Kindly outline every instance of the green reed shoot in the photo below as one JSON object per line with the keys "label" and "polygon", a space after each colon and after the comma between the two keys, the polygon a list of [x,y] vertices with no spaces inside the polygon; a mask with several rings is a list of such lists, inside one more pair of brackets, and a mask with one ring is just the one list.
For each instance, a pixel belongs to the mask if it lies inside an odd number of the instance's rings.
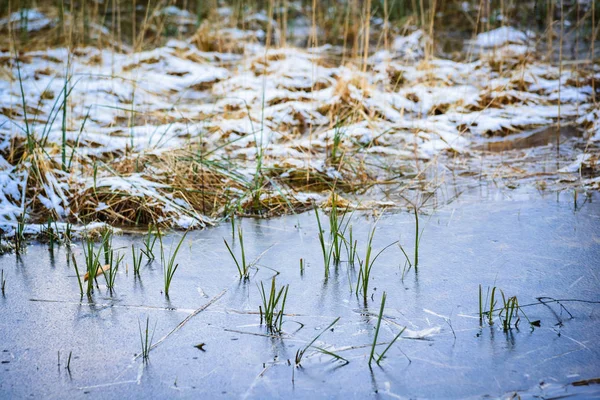
{"label": "green reed shoot", "polygon": [[63,234],[63,238],[66,242],[70,243],[72,240],[72,224],[70,223],[66,223],[65,230]]}
{"label": "green reed shoot", "polygon": [[[517,296],[506,297],[503,291],[499,289],[502,300],[502,304],[499,309],[495,309],[497,303],[496,296],[497,287],[493,287],[491,291],[490,298],[483,301],[482,290],[481,285],[479,285],[479,311],[480,325],[484,324],[482,323],[485,315],[487,318],[488,325],[493,325],[494,312],[498,311],[497,315],[502,325],[503,331],[506,332],[513,328],[517,328],[520,321],[520,315],[526,318],[533,330],[535,326],[540,326],[539,320],[531,322],[518,303]],[[484,304],[488,304],[488,309],[484,311]]]}
{"label": "green reed shoot", "polygon": [[374,358],[376,345],[377,345],[377,341],[381,324],[383,313],[385,306],[386,297],[386,293],[384,292],[382,296],[382,299],[380,309],[376,326],[375,332],[368,363],[371,367],[371,363]]}
{"label": "green reed shoot", "polygon": [[380,355],[376,361],[377,364],[379,365],[382,360],[384,359],[385,355],[387,352],[397,340],[397,338],[398,340],[404,331],[405,331],[406,327],[403,327],[400,331],[388,345]]}
{"label": "green reed shoot", "polygon": [[421,237],[422,239],[423,230],[419,231],[419,216],[418,212],[417,207],[414,207],[415,225],[415,243],[414,258],[411,260],[406,251],[404,250],[403,246],[399,244],[399,248],[400,248],[410,268],[414,266],[416,272],[418,271],[419,253],[419,248]]}
{"label": "green reed shoot", "polygon": [[149,354],[152,347],[152,343],[156,327],[156,322],[151,334],[149,328],[149,318],[148,316],[145,325],[145,329],[142,329],[142,326],[138,318],[138,324],[140,336],[141,344],[141,355],[143,358],[144,362],[147,362],[149,358]]}
{"label": "green reed shoot", "polygon": [[329,273],[329,269],[331,262],[333,247],[327,246],[325,241],[324,230],[323,230],[319,215],[319,211],[315,208],[315,213],[317,221],[319,233],[318,234],[324,261],[325,272],[325,276],[328,277]]}
{"label": "green reed shoot", "polygon": [[483,306],[482,287],[480,283],[479,286],[479,322],[481,327],[483,324]]}
{"label": "green reed shoot", "polygon": [[343,363],[347,364],[350,362],[347,359],[333,352],[328,350],[321,347],[314,346],[315,349],[321,353],[332,357],[337,360],[340,361],[345,362]]}
{"label": "green reed shoot", "polygon": [[171,244],[171,249],[167,257],[165,254],[162,238],[159,234],[160,247],[161,249],[161,262],[163,267],[164,277],[164,284],[165,294],[168,298],[170,286],[174,275],[179,265],[175,263],[176,257],[186,236],[187,236],[187,230],[179,241],[174,251]]}
{"label": "green reed shoot", "polygon": [[277,290],[275,277],[273,277],[271,283],[271,287],[267,295],[262,280],[259,289],[259,293],[261,296],[262,304],[259,308],[261,323],[264,321],[268,331],[280,333],[283,320],[284,310],[289,288],[289,285],[285,285]]}
{"label": "green reed shoot", "polygon": [[344,238],[344,241],[346,249],[348,263],[352,268],[355,264],[355,260],[357,259],[357,250],[358,240],[353,239],[353,235],[352,226],[350,225],[348,229],[349,233],[348,238]]}
{"label": "green reed shoot", "polygon": [[[323,334],[328,331],[339,321],[340,317],[338,317],[326,328],[323,330],[316,336],[305,346],[301,349],[297,350],[295,358],[295,366],[301,366],[301,362],[303,357],[306,352],[319,338]],[[336,355],[334,356],[340,359],[342,358]],[[322,350],[320,347],[316,349]],[[334,355],[334,352],[329,354]],[[348,360],[343,359],[346,361]]]}
{"label": "green reed shoot", "polygon": [[24,233],[25,229],[25,212],[23,212],[19,218],[18,216],[17,222],[17,226],[16,226],[14,238],[15,252],[19,255],[24,249],[25,241],[25,237]]}
{"label": "green reed shoot", "polygon": [[493,310],[495,309],[496,303],[495,297],[496,287],[493,287],[491,293],[489,305],[488,317],[488,321],[489,325],[493,325]]}
{"label": "green reed shoot", "polygon": [[141,268],[142,260],[144,253],[142,249],[136,257],[136,253],[134,245],[132,244],[131,248],[132,252],[134,275],[135,275],[139,276]]}
{"label": "green reed shoot", "polygon": [[238,260],[228,242],[223,238],[226,247],[234,261],[238,270],[239,275],[240,279],[249,279],[250,271],[250,265],[247,263],[245,253],[243,237],[243,232],[241,226],[238,226],[238,236],[240,248],[240,259]]}
{"label": "green reed shoot", "polygon": [[345,128],[344,130],[342,125],[343,121],[338,121],[334,127],[334,133],[330,159],[333,164],[338,164],[341,158],[340,155],[340,147],[343,137],[345,133]]}
{"label": "green reed shoot", "polygon": [[373,343],[371,347],[371,351],[369,359],[369,367],[374,359],[378,366],[384,358],[387,352],[402,334],[405,331],[406,327],[402,328],[402,329],[394,338],[388,345],[381,354],[377,354],[379,358],[375,359],[375,348],[376,348],[382,319],[385,306],[386,298],[387,296],[385,291],[382,296],[382,299],[375,332]]}
{"label": "green reed shoot", "polygon": [[418,268],[419,256],[419,246],[422,235],[422,232],[419,231],[419,216],[418,212],[417,207],[414,207],[415,223],[415,242],[414,263],[415,270],[416,272]]}
{"label": "green reed shoot", "polygon": [[71,254],[72,260],[76,274],[80,291],[80,294],[83,298],[84,289],[83,291],[83,286],[80,273],[78,268],[75,256],[72,252]]}
{"label": "green reed shoot", "polygon": [[[479,286],[479,314],[480,326],[482,326],[485,318],[487,318],[487,322],[489,325],[493,325],[493,313],[497,302],[495,296],[496,298],[496,287],[492,287],[491,294],[488,286],[486,300],[483,299],[483,292],[481,284]],[[487,304],[488,309],[484,309]]]}
{"label": "green reed shoot", "polygon": [[517,328],[521,318],[518,317],[519,307],[517,297],[513,296],[507,299],[502,291],[501,292],[503,303],[503,307],[499,314],[500,319],[502,322],[504,332],[508,332],[512,328],[513,324],[513,320],[516,319],[514,322],[514,327]]}
{"label": "green reed shoot", "polygon": [[329,235],[326,240],[325,232],[321,222],[318,209],[315,209],[315,213],[318,227],[318,235],[324,261],[325,273],[326,279],[329,274],[329,269],[332,262],[337,266],[341,261],[342,249],[345,247],[348,253],[348,241],[345,237],[345,233],[349,226],[350,218],[346,220],[347,208],[340,212],[338,205],[337,196],[333,191],[331,197],[332,203],[331,210],[329,214]]}
{"label": "green reed shoot", "polygon": [[145,237],[143,244],[144,244],[144,248],[142,251],[149,261],[155,260],[155,256],[153,251],[160,232],[157,232],[157,234],[153,234],[152,228],[151,224],[148,228],[148,231]]}
{"label": "green reed shoot", "polygon": [[338,217],[337,206],[335,200],[332,203],[331,211],[329,215],[330,231],[330,235],[332,250],[333,264],[338,265],[341,258],[341,250],[343,241],[341,239],[338,233],[340,229],[340,222]]}
{"label": "green reed shoot", "polygon": [[52,226],[52,219],[49,215],[46,228],[44,232],[48,240],[49,245],[50,249],[53,249],[55,240],[57,239],[56,235]]}
{"label": "green reed shoot", "polygon": [[112,242],[112,233],[110,229],[106,229],[102,234],[102,245],[104,257],[104,262],[105,266],[106,264],[110,265],[111,252]]}
{"label": "green reed shoot", "polygon": [[88,237],[85,241],[84,248],[84,254],[86,267],[86,271],[88,275],[87,286],[86,292],[89,297],[93,291],[93,284],[96,279],[96,275],[101,267],[99,260],[101,255],[103,251],[103,245],[99,247],[97,251],[95,250],[94,243],[92,239]]}
{"label": "green reed shoot", "polygon": [[112,289],[113,290],[116,277],[120,265],[124,258],[124,254],[115,253],[115,251],[111,249],[107,265],[108,263],[109,267],[106,272],[103,268],[102,270],[107,286],[112,293]]}
{"label": "green reed shoot", "polygon": [[337,195],[332,192],[332,204],[329,216],[330,234],[330,238],[332,250],[332,260],[335,265],[339,264],[341,260],[342,248],[345,243],[344,236],[349,224],[350,218],[344,223],[347,209],[344,209],[341,214],[337,204]]}
{"label": "green reed shoot", "polygon": [[374,227],[368,237],[365,259],[364,261],[359,258],[359,274],[357,279],[356,292],[357,295],[361,291],[365,300],[367,298],[369,281],[373,263],[370,262],[372,250],[372,242],[376,228]]}
{"label": "green reed shoot", "polygon": [[70,372],[70,367],[72,356],[72,352],[71,350],[68,357],[66,369]]}
{"label": "green reed shoot", "polygon": [[372,256],[373,252],[372,244],[376,229],[375,225],[371,231],[368,238],[364,261],[359,256],[359,272],[355,292],[357,295],[361,293],[365,302],[368,295],[369,280],[370,282],[372,268],[378,257],[389,247],[397,243],[396,241],[388,245],[378,252],[374,257]]}

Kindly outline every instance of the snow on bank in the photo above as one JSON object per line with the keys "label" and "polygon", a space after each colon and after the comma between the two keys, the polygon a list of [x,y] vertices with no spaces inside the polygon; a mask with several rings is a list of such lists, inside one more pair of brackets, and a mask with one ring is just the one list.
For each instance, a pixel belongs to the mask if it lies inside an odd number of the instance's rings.
{"label": "snow on bank", "polygon": [[[102,167],[94,172],[94,185],[112,193],[125,193],[150,199],[153,205],[164,211],[170,223],[186,227],[211,223],[209,218],[194,211],[182,198],[169,197],[153,179],[159,171],[113,173],[110,164],[152,152],[158,153],[184,147],[201,148],[215,159],[226,159],[236,163],[242,179],[251,179],[260,154],[262,166],[289,165],[314,170],[336,180],[338,171],[323,168],[335,140],[341,151],[352,150],[367,156],[393,157],[399,162],[412,163],[415,158],[427,161],[443,151],[468,152],[471,142],[478,137],[501,135],[556,123],[559,118],[584,125],[594,139],[598,134],[598,114],[592,107],[592,88],[574,71],[540,63],[507,64],[503,71],[486,58],[469,63],[438,59],[420,61],[428,38],[419,30],[409,35],[394,40],[389,53],[377,52],[370,59],[367,73],[352,64],[336,65],[329,60],[327,51],[307,51],[291,48],[265,50],[261,45],[248,44],[244,55],[200,51],[190,42],[172,40],[164,47],[131,55],[85,47],[70,53],[64,48],[26,53],[17,64],[10,53],[1,53],[12,79],[0,80],[0,96],[8,106],[0,116],[0,146],[5,154],[15,141],[26,141],[28,131],[45,144],[48,156],[58,163],[64,138],[73,161],[72,174],[53,173],[43,176],[44,188],[37,198],[47,209],[62,217],[74,215],[69,199],[90,189],[92,166],[100,159]],[[0,168],[0,217],[12,222],[22,211],[23,172],[4,160]],[[479,35],[475,43],[483,48],[529,45],[529,35],[509,27]],[[62,121],[65,84],[68,95],[67,121]],[[101,202],[93,206],[100,212],[111,206]],[[27,104],[28,122],[24,120],[22,101]],[[21,75],[24,99],[17,76]]]}
{"label": "snow on bank", "polygon": [[54,21],[50,19],[43,13],[35,9],[21,9],[20,11],[14,12],[7,17],[0,19],[0,30],[8,30],[10,24],[12,25],[12,29],[19,30],[25,30],[29,32],[33,32],[52,27],[54,25]]}
{"label": "snow on bank", "polygon": [[524,45],[530,41],[532,35],[508,26],[504,26],[490,31],[478,34],[475,40],[475,44],[481,47],[488,48],[499,47],[510,44]]}
{"label": "snow on bank", "polygon": [[483,57],[493,60],[518,59],[531,55],[535,49],[535,36],[531,31],[524,32],[509,26],[505,26],[478,34],[474,40],[470,41],[471,47],[470,51],[479,54]]}

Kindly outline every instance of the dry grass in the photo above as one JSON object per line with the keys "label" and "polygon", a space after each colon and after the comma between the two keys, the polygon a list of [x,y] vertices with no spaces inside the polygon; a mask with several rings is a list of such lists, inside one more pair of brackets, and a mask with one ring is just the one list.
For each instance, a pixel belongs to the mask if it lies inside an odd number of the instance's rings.
{"label": "dry grass", "polygon": [[[369,180],[366,170],[357,175],[347,168],[343,169],[346,178],[332,178],[325,173],[314,170],[281,168],[269,168],[266,172],[268,178],[257,205],[250,196],[250,184],[218,162],[203,160],[186,149],[163,152],[159,155],[151,154],[130,156],[111,164],[111,174],[125,181],[133,175],[141,175],[145,180],[157,184],[155,188],[156,195],[141,196],[122,189],[113,189],[105,185],[85,187],[73,193],[70,199],[71,208],[81,222],[98,220],[117,225],[134,225],[143,224],[172,225],[171,215],[182,214],[193,217],[199,214],[212,218],[226,217],[232,214],[270,216],[302,211],[311,207],[311,201],[297,199],[294,192],[324,192],[336,187],[341,190],[355,191],[368,185]],[[176,211],[172,206],[180,206]]]}

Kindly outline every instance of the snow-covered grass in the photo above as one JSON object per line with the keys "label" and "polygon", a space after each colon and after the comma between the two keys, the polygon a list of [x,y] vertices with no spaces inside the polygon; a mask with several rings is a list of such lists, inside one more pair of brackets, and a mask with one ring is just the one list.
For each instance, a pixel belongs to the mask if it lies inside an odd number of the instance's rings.
{"label": "snow-covered grass", "polygon": [[[270,215],[309,206],[319,194],[336,188],[348,192],[399,176],[380,163],[383,158],[418,172],[425,163],[447,153],[471,155],[471,144],[487,137],[510,134],[563,121],[585,128],[591,141],[598,141],[599,115],[593,101],[592,81],[600,79],[600,67],[584,71],[537,61],[530,46],[534,34],[506,27],[480,34],[470,44],[481,48],[477,61],[463,62],[424,56],[430,37],[421,29],[393,39],[387,49],[374,49],[365,68],[357,59],[337,64],[328,46],[306,50],[292,47],[268,48],[252,40],[239,39],[240,54],[200,51],[195,36],[186,41],[170,40],[165,46],[135,53],[89,47],[75,49],[56,48],[19,54],[19,63],[12,52],[0,53],[5,74],[0,79],[0,96],[4,102],[0,118],[0,224],[12,225],[25,210],[30,222],[43,221],[49,212],[58,219],[82,223],[99,220],[129,224],[155,223],[186,228],[210,226],[215,219],[233,213]],[[168,8],[160,14],[190,19],[190,15]],[[586,161],[596,147],[592,146],[584,156],[570,161]],[[25,146],[33,139],[35,151]],[[44,20],[33,13],[29,19]],[[571,165],[560,172],[575,170]],[[70,163],[65,167],[65,152]]]}

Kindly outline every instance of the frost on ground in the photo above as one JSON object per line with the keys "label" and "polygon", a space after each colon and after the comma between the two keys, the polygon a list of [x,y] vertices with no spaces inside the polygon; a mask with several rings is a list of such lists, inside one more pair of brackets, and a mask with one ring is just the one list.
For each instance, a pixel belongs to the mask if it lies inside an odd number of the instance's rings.
{"label": "frost on ground", "polygon": [[[187,41],[173,40],[156,50],[128,53],[88,47],[71,50],[60,48],[18,54],[1,53],[0,174],[0,224],[13,227],[23,214],[30,223],[54,219],[85,223],[99,220],[123,224],[154,223],[188,228],[209,226],[216,217],[233,214],[284,213],[327,199],[332,186],[350,194],[380,184],[399,183],[403,187],[435,190],[449,170],[439,166],[440,160],[459,157],[467,164],[486,155],[492,162],[488,171],[464,171],[491,177],[501,168],[509,169],[502,159],[475,149],[486,140],[542,127],[572,126],[582,133],[588,147],[574,145],[541,167],[535,158],[510,177],[532,176],[544,169],[544,180],[598,188],[596,163],[600,138],[600,114],[594,104],[593,82],[600,80],[600,69],[560,68],[537,61],[530,46],[532,35],[509,27],[481,34],[470,45],[478,48],[476,62],[459,62],[426,56],[427,35],[420,31],[396,38],[388,49],[373,52],[366,66],[349,59],[341,65],[332,46],[309,49],[264,47],[244,33],[227,30],[224,34],[238,36],[238,53],[200,51],[196,45],[198,36]],[[41,15],[33,14],[29,20],[45,22]],[[437,171],[434,179],[426,171],[434,165]],[[507,158],[528,158],[528,154],[516,153]]]}

